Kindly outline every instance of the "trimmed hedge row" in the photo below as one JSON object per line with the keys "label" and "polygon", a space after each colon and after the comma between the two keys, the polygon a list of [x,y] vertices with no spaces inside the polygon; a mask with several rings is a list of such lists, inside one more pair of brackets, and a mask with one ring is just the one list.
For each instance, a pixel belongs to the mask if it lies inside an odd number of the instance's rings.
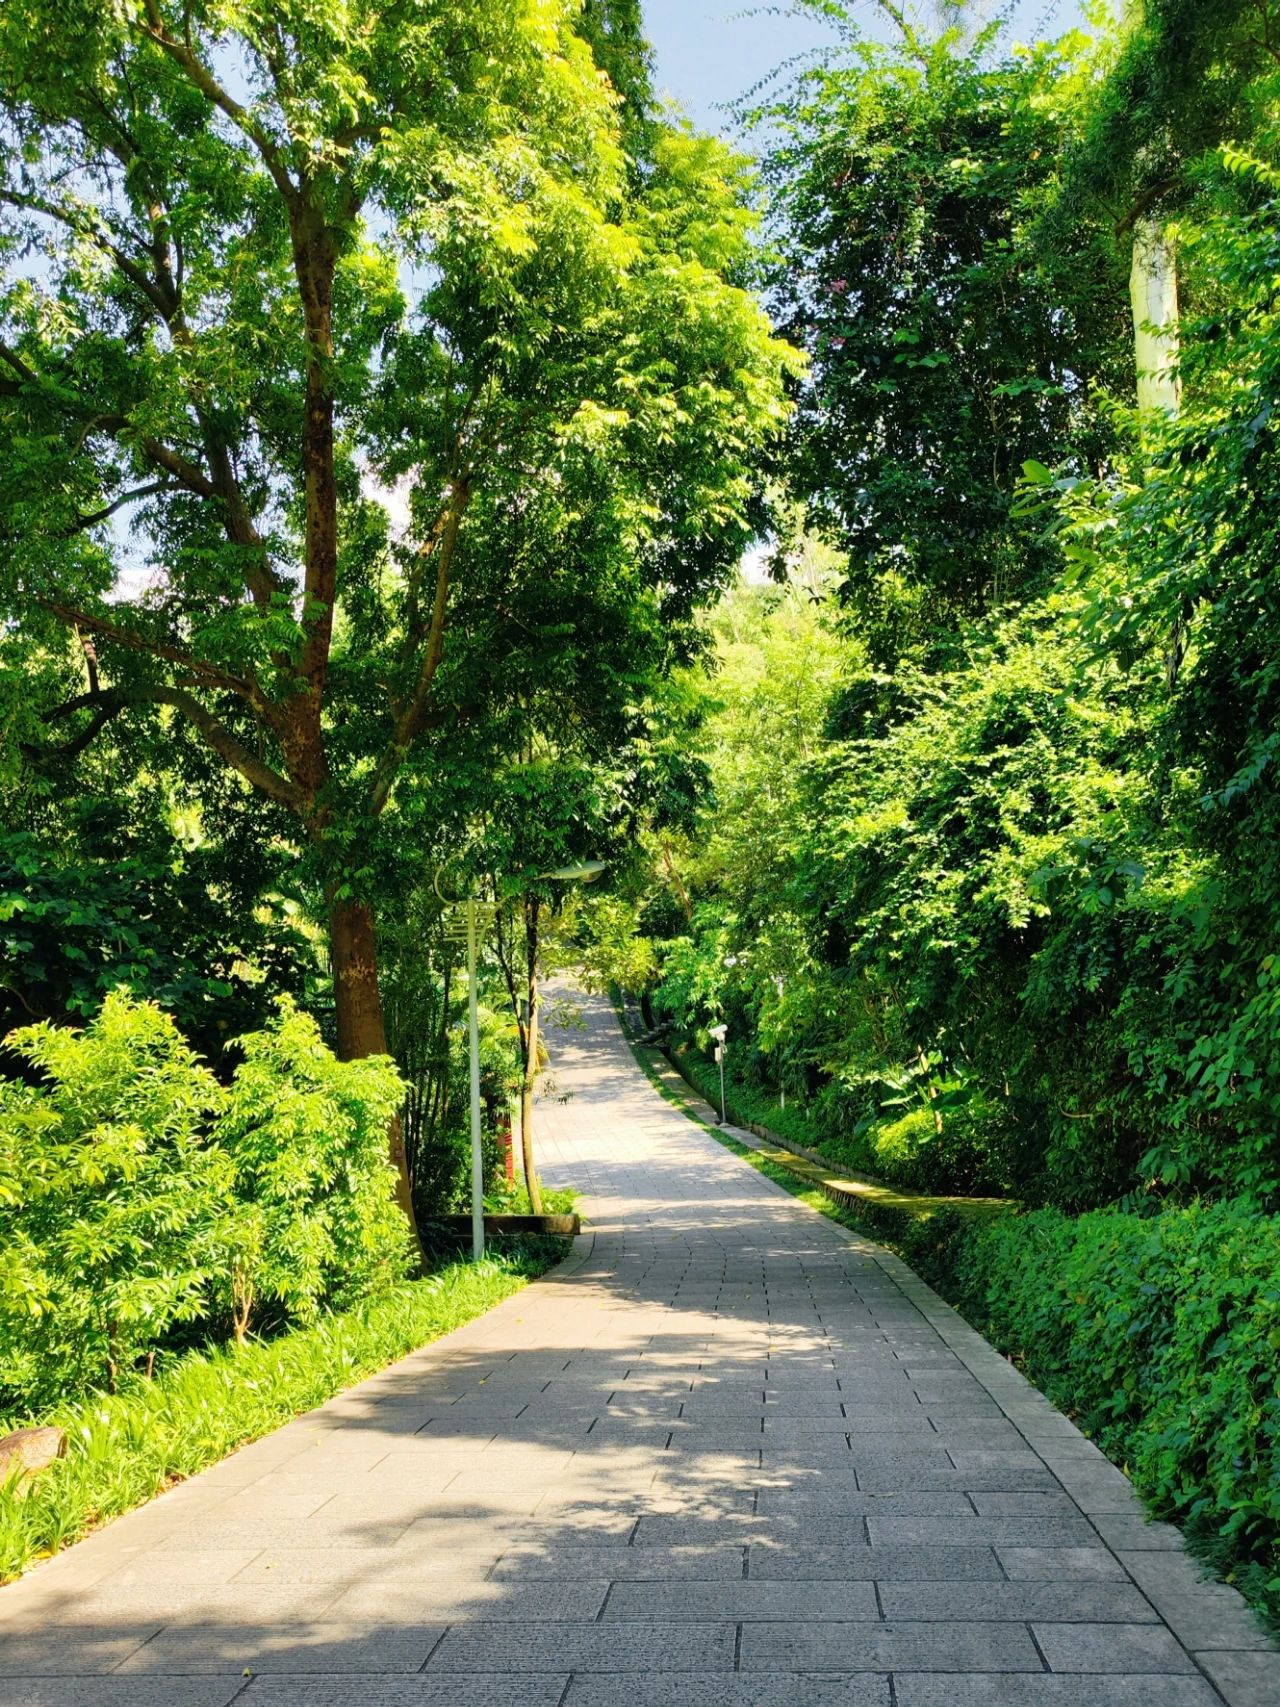
{"label": "trimmed hedge row", "polygon": [[1050,1209],[974,1223],[947,1211],[904,1229],[897,1242],[906,1260],[1003,1350],[1125,1470],[1154,1510],[1181,1523],[1197,1551],[1274,1620],[1280,1619],[1280,1216],[1261,1215],[1236,1200],[1168,1209],[1150,1217],[1108,1208],[1074,1218]]}

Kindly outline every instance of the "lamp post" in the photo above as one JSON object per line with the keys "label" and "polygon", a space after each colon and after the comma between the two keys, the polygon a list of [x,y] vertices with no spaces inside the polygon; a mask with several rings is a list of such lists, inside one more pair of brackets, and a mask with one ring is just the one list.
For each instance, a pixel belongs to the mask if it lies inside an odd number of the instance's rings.
{"label": "lamp post", "polygon": [[483,1195],[484,1183],[480,1089],[477,976],[477,904],[473,895],[467,899],[467,933],[469,1028],[470,1128],[472,1173],[472,1238],[473,1260],[479,1263],[484,1253]]}
{"label": "lamp post", "polygon": [[715,1055],[719,1066],[721,1113],[721,1125],[727,1125],[727,1111],[725,1081],[725,1055],[727,1031],[727,1025],[723,1023],[710,1029],[710,1034],[716,1043]]}
{"label": "lamp post", "polygon": [[461,904],[465,907],[465,921],[461,930],[446,919],[445,934],[455,940],[465,938],[467,956],[470,1101],[470,1137],[472,1173],[471,1207],[473,1260],[479,1261],[484,1253],[483,1192],[484,1188],[480,1086],[477,974],[478,946],[478,910],[482,904],[475,895],[448,896],[440,885],[441,873],[437,872],[433,880],[436,893],[446,906]]}
{"label": "lamp post", "polygon": [[[779,1075],[780,1081],[780,1107],[783,1112],[786,1107],[785,1063],[781,1063]],[[780,975],[774,975],[780,1009],[782,1004],[784,989],[784,978]]]}
{"label": "lamp post", "polygon": [[[478,1014],[478,913],[483,903],[472,893],[457,897],[447,896],[439,883],[441,874],[437,872],[434,879],[435,892],[446,905],[464,904],[468,978],[468,1022],[472,1182],[471,1207],[473,1260],[479,1261],[484,1255],[483,1195],[484,1191]],[[592,882],[606,869],[606,862],[596,860],[536,874],[536,881]],[[536,1013],[530,1016],[530,1048],[536,1050]],[[446,925],[446,933],[456,938],[463,933]]]}

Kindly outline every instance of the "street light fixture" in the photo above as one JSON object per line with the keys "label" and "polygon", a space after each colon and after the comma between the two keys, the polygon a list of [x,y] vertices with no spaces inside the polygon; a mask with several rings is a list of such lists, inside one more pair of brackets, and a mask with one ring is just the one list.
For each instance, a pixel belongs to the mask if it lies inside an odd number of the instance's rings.
{"label": "street light fixture", "polygon": [[[484,1255],[483,1195],[484,1191],[478,1014],[478,911],[484,904],[472,892],[462,896],[447,896],[441,886],[438,870],[432,882],[437,895],[446,905],[465,904],[465,937],[467,950],[470,1105],[470,1128],[472,1175],[471,1207],[473,1260],[479,1261]],[[535,881],[593,882],[606,870],[606,861],[594,860],[535,874]],[[536,1050],[536,1014],[531,1018],[530,1047]]]}
{"label": "street light fixture", "polygon": [[539,881],[548,880],[560,882],[580,881],[586,883],[595,881],[607,867],[607,862],[599,860],[592,860],[562,867],[536,874],[535,880]]}
{"label": "street light fixture", "polygon": [[715,1057],[719,1065],[720,1082],[721,1124],[728,1125],[725,1080],[725,1055],[727,1032],[727,1025],[723,1023],[710,1029],[710,1036],[716,1041]]}

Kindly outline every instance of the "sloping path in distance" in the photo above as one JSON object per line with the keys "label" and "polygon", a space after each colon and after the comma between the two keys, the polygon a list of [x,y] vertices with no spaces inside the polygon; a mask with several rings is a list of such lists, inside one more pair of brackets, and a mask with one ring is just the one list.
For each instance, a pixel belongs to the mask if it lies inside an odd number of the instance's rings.
{"label": "sloping path in distance", "polygon": [[1215,1707],[1278,1707],[1280,1664],[1229,1589],[1200,1584],[1172,1529],[1145,1524],[1126,1480],[1050,1405],[895,1259],[800,1205],[660,1099],[637,1069],[606,1002],[584,998],[582,1029],[552,1030],[556,1074],[541,1110],[547,1176],[583,1188],[593,1230],[557,1274],[96,1535],[0,1593],[0,1707],[487,1707]]}

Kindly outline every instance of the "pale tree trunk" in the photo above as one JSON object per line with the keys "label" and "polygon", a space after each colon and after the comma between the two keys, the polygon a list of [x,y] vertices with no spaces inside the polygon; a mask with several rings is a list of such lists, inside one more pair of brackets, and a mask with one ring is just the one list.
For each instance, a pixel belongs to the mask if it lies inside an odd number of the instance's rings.
{"label": "pale tree trunk", "polygon": [[1180,404],[1180,384],[1177,372],[1179,345],[1179,316],[1176,257],[1166,232],[1157,219],[1142,218],[1134,226],[1130,280],[1130,300],[1133,325],[1138,404],[1141,410],[1176,415]]}
{"label": "pale tree trunk", "polygon": [[[1138,219],[1134,228],[1130,282],[1130,301],[1133,321],[1137,395],[1140,414],[1149,419],[1159,414],[1172,420],[1180,412],[1181,388],[1177,367],[1179,351],[1179,313],[1176,254],[1165,230],[1156,218]],[[1176,685],[1187,642],[1186,623],[1181,615],[1174,616],[1164,655],[1166,682],[1171,691]]]}

